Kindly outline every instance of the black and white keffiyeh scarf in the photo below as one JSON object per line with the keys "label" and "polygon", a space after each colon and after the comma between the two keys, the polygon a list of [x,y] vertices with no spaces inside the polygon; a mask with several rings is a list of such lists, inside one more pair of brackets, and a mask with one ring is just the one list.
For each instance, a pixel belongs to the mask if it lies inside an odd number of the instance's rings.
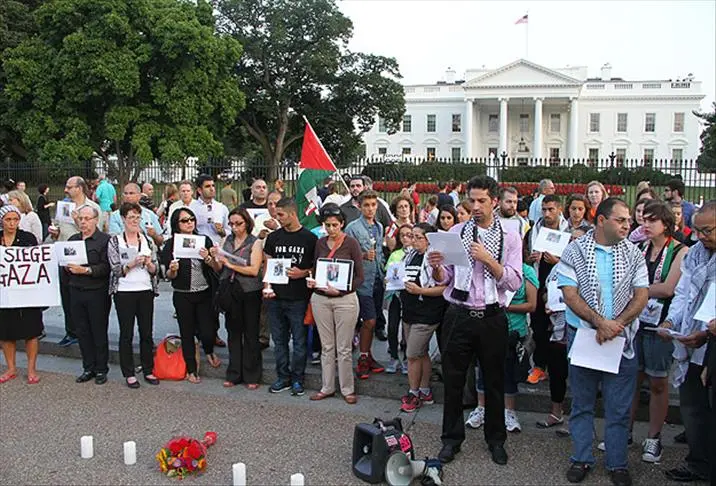
{"label": "black and white keffiyeh scarf", "polygon": [[[558,272],[563,275],[576,281],[578,285],[579,293],[586,303],[601,316],[605,316],[605,307],[601,297],[601,289],[597,270],[595,248],[594,229],[568,245],[564,252],[558,265]],[[634,295],[633,276],[646,273],[645,261],[641,252],[637,247],[625,239],[611,247],[613,258],[613,285],[612,289],[613,301],[612,305],[613,317],[619,316],[629,304]],[[624,357],[628,359],[633,358],[634,354],[632,343],[638,329],[638,320],[635,319],[629,326],[625,327],[624,334],[626,338]]]}
{"label": "black and white keffiyeh scarf", "polygon": [[[457,267],[455,270],[455,287],[464,291],[469,291],[472,278],[472,271],[476,262],[471,255],[471,244],[476,241],[474,236],[478,230],[473,217],[466,222],[461,231],[461,240],[468,257],[470,264],[470,268]],[[486,249],[494,259],[501,262],[504,242],[504,233],[498,217],[493,217],[493,221],[484,236],[481,236],[481,241]],[[483,274],[487,285],[495,278],[487,266],[483,265]]]}

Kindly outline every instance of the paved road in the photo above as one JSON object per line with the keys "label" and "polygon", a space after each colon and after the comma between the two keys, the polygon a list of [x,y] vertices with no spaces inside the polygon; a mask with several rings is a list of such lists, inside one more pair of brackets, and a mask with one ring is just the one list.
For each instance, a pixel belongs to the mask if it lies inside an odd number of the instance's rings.
{"label": "paved road", "polygon": [[[370,422],[375,417],[390,418],[398,411],[398,401],[361,397],[359,405],[351,407],[338,398],[316,403],[305,397],[268,394],[265,386],[253,393],[242,387],[225,390],[218,379],[204,379],[200,386],[184,382],[164,382],[158,387],[143,386],[138,390],[129,390],[123,383],[116,367],[111,371],[109,383],[103,386],[73,383],[78,361],[42,355],[39,360],[42,382],[34,386],[25,385],[22,377],[0,386],[0,450],[4,451],[0,465],[0,484],[178,484],[158,473],[153,457],[159,447],[174,434],[189,434],[199,437],[207,430],[218,432],[218,443],[209,450],[209,467],[205,476],[184,480],[188,484],[231,484],[231,463],[242,461],[247,464],[249,484],[288,484],[290,475],[299,471],[305,475],[307,484],[364,484],[351,473],[351,445],[355,423]],[[552,431],[541,431],[532,425],[542,416],[521,412],[524,432],[509,436],[507,446],[511,462],[503,468],[490,462],[481,431],[469,431],[462,453],[445,470],[445,484],[564,484],[570,440],[557,438]],[[663,465],[646,465],[639,460],[640,447],[631,448],[632,471],[637,484],[665,484],[661,470],[675,465],[685,452],[684,447],[673,445],[673,435],[680,430],[667,425],[664,435],[666,448]],[[435,455],[439,449],[440,405],[423,407],[410,431],[418,456]],[[95,457],[89,461],[79,458],[79,443],[81,435],[93,435],[95,439]],[[127,440],[137,441],[138,464],[126,467],[122,460],[122,443]],[[599,467],[585,484],[610,484],[603,468]],[[644,424],[638,423],[635,430],[637,441],[645,435]],[[19,364],[24,367],[24,358],[21,354]]]}

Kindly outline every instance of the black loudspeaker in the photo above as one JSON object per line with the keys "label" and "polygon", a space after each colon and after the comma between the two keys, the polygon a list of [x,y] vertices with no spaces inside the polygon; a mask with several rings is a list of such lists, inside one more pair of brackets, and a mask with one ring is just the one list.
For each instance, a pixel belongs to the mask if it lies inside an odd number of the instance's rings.
{"label": "black loudspeaker", "polygon": [[362,480],[372,484],[383,482],[385,478],[385,469],[387,461],[391,454],[398,451],[402,452],[412,460],[414,456],[413,445],[408,435],[403,432],[402,423],[398,417],[393,420],[386,422],[376,419],[372,424],[362,423],[356,425],[354,433],[352,461],[354,474]]}

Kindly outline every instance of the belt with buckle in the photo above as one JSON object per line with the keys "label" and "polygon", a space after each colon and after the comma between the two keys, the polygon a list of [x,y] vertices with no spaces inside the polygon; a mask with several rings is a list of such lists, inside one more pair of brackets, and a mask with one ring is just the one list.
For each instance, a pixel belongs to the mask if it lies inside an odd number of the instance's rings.
{"label": "belt with buckle", "polygon": [[497,315],[503,311],[503,308],[497,303],[492,304],[488,305],[483,309],[474,309],[452,304],[459,312],[468,314],[472,318],[476,318],[480,319]]}

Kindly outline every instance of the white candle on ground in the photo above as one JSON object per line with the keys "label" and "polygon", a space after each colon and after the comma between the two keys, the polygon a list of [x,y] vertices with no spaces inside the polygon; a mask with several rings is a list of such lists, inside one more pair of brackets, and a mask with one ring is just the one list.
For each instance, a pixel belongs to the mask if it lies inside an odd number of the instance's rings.
{"label": "white candle on ground", "polygon": [[88,459],[93,457],[93,436],[81,436],[81,457],[84,459]]}
{"label": "white candle on ground", "polygon": [[233,486],[247,486],[246,469],[246,465],[243,463],[236,463],[232,465],[233,477]]}
{"label": "white candle on ground", "polygon": [[304,475],[300,473],[297,473],[290,476],[290,486],[304,486],[305,482]]}
{"label": "white candle on ground", "polygon": [[136,443],[133,441],[128,441],[123,443],[124,453],[124,461],[125,465],[132,465],[136,464]]}

